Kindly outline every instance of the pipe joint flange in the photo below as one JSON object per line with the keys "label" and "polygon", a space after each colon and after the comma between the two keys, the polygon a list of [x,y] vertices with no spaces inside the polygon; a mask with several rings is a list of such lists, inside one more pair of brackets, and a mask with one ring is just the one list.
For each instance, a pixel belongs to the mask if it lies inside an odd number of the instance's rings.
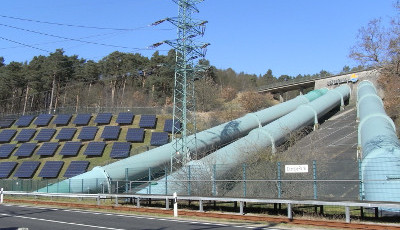
{"label": "pipe joint flange", "polygon": [[261,128],[262,126],[261,122],[257,115],[253,113],[249,113],[248,115],[249,115],[254,118],[255,118],[255,119],[257,122],[259,126],[257,127]]}
{"label": "pipe joint flange", "polygon": [[360,104],[361,104],[363,100],[367,100],[364,98],[372,97],[377,98],[380,103],[382,106],[383,108],[384,106],[382,99],[378,96],[379,95],[369,93],[364,95],[357,101],[357,116],[358,120],[360,115],[359,113],[360,109],[359,110]]}
{"label": "pipe joint flange", "polygon": [[276,153],[275,143],[275,139],[274,138],[267,130],[263,129],[259,129],[259,131],[269,137],[271,142],[271,147],[272,153]]}
{"label": "pipe joint flange", "polygon": [[360,121],[358,128],[358,145],[361,146],[361,130],[364,124],[365,123],[370,119],[374,118],[379,117],[386,119],[392,126],[394,132],[396,133],[396,127],[392,119],[388,116],[384,114],[376,113],[378,114],[373,114],[369,115]]}
{"label": "pipe joint flange", "polygon": [[366,87],[372,87],[375,93],[377,94],[377,91],[373,83],[368,80],[362,80],[364,81],[360,82],[357,88],[357,102],[359,99],[359,95],[360,97],[359,93],[361,88]]}
{"label": "pipe joint flange", "polygon": [[329,92],[337,93],[335,94],[339,95],[341,103],[341,109],[344,109],[344,95],[338,91],[333,90]]}
{"label": "pipe joint flange", "polygon": [[314,128],[317,124],[318,126],[318,114],[316,110],[311,106],[313,105],[307,104],[303,105],[301,105],[297,108],[301,108],[302,107],[310,109],[314,114]]}

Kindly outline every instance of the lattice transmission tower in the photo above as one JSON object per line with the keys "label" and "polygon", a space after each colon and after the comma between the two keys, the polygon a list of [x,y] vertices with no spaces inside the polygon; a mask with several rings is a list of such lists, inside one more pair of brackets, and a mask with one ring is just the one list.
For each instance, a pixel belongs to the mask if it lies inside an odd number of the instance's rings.
{"label": "lattice transmission tower", "polygon": [[[204,35],[205,27],[207,21],[192,18],[192,14],[200,12],[196,5],[204,0],[172,0],[179,6],[179,13],[177,17],[163,19],[152,24],[157,25],[165,21],[168,21],[177,27],[177,39],[164,41],[153,45],[153,48],[165,43],[173,47],[176,51],[175,81],[174,86],[173,128],[173,143],[175,151],[171,156],[171,171],[173,166],[183,164],[193,158],[197,159],[196,126],[196,121],[195,80],[199,78],[199,72],[204,70],[204,66],[196,65],[196,60],[205,56],[206,50],[209,43],[200,42],[196,41],[199,37]],[[175,124],[181,124],[180,126]]]}

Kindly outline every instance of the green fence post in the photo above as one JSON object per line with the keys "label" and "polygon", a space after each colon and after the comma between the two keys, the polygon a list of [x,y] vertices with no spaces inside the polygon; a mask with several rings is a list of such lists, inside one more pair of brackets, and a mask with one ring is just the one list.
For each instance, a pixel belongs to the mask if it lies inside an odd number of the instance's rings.
{"label": "green fence post", "polygon": [[216,196],[216,164],[214,164],[213,167],[213,174],[212,181],[213,179],[212,191],[212,195],[215,196]]}
{"label": "green fence post", "polygon": [[247,193],[246,177],[246,165],[244,162],[243,167],[243,196],[246,197]]}
{"label": "green fence post", "polygon": [[167,166],[165,166],[165,195],[169,194],[168,193],[168,188],[167,190],[168,186],[168,174],[167,169],[168,171]]}
{"label": "green fence post", "polygon": [[363,183],[362,178],[361,163],[361,159],[358,159],[358,163],[359,179],[359,199],[362,200],[363,200]]}
{"label": "green fence post", "polygon": [[191,193],[191,167],[189,164],[188,169],[188,194],[190,197]]}
{"label": "green fence post", "polygon": [[69,193],[71,193],[71,179],[69,179],[68,190],[69,188]]}
{"label": "green fence post", "polygon": [[316,167],[316,162],[317,161],[313,160],[313,185],[314,195],[314,199],[317,199],[317,177],[316,169],[317,165]]}
{"label": "green fence post", "polygon": [[46,182],[46,192],[49,193],[49,184],[47,179]]}
{"label": "green fence post", "polygon": [[84,193],[84,179],[81,179],[81,193]]}
{"label": "green fence post", "polygon": [[129,191],[128,186],[129,186],[128,183],[128,168],[126,168],[125,171],[125,192],[127,193]]}
{"label": "green fence post", "polygon": [[148,179],[149,187],[148,194],[151,194],[151,169],[149,166],[148,175]]}
{"label": "green fence post", "polygon": [[278,182],[277,180],[278,194],[278,198],[281,198],[281,163],[279,162],[277,162],[277,178]]}
{"label": "green fence post", "polygon": [[57,179],[57,193],[59,193],[59,187],[60,179]]}

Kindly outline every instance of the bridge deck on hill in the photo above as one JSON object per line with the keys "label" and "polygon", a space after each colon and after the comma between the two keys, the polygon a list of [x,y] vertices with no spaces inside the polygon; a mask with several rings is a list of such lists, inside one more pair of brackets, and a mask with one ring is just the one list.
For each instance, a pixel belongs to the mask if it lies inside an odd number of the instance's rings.
{"label": "bridge deck on hill", "polygon": [[[342,76],[360,73],[367,71],[365,70],[361,71],[357,71],[344,73],[335,75],[325,76],[311,77],[307,77],[297,78],[292,80],[280,82],[259,87],[258,90],[259,93],[265,93],[280,94],[289,91],[296,90],[300,90],[302,93],[302,90],[313,87],[314,89],[315,87],[315,82],[321,80],[328,79],[332,79],[332,80],[331,85],[341,83],[343,83],[339,81],[348,81],[351,79],[347,79],[343,80],[343,79],[335,81],[334,79],[339,78]],[[366,70],[369,71],[371,70]]]}

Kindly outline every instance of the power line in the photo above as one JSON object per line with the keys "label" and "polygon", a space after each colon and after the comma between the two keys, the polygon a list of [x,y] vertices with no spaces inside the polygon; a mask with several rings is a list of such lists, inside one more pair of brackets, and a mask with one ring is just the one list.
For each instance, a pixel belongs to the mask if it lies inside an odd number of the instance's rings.
{"label": "power line", "polygon": [[2,24],[0,22],[0,26],[6,27],[10,28],[24,31],[32,33],[40,34],[41,35],[59,38],[67,40],[79,42],[89,44],[91,44],[105,46],[117,48],[131,49],[136,50],[145,50],[150,48],[137,48],[122,46],[107,44],[94,42],[81,40],[79,39],[69,38],[51,34],[35,31],[22,28],[8,25]]}
{"label": "power line", "polygon": [[34,46],[19,42],[9,39],[2,37],[0,37],[0,39],[8,41],[14,43],[27,47],[35,49],[49,53],[50,53],[50,51],[36,47],[34,47]]}
{"label": "power line", "polygon": [[[78,25],[62,23],[53,22],[36,20],[34,19],[22,18],[10,16],[2,15],[0,15],[0,17],[17,20],[23,21],[27,21],[32,22],[46,24],[60,26],[74,27],[81,28],[89,29],[108,30],[127,31],[131,31],[144,29],[153,26],[153,24],[145,25],[147,26],[142,26],[134,28],[120,28],[106,27],[90,26],[82,25]],[[173,30],[171,29],[159,29],[162,30]]]}
{"label": "power line", "polygon": [[[83,39],[97,37],[108,35],[119,34],[122,32],[112,32],[110,33],[106,33],[93,35],[79,38],[77,39]],[[31,44],[31,46],[42,45],[52,44],[56,43],[65,42],[65,39],[61,40],[48,42],[40,43]],[[19,48],[22,46],[14,46],[12,47],[6,47],[0,48],[0,50],[8,49]]]}

